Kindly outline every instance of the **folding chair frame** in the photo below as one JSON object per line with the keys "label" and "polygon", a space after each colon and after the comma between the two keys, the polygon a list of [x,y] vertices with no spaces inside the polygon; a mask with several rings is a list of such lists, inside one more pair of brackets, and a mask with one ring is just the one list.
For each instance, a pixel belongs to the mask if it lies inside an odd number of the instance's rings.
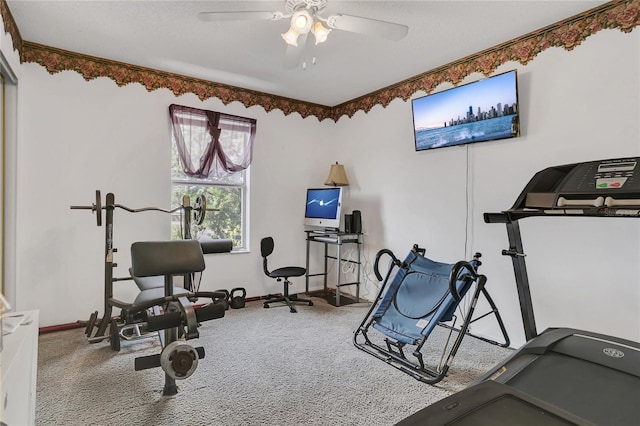
{"label": "folding chair frame", "polygon": [[[354,334],[353,343],[359,349],[370,354],[418,380],[424,383],[433,384],[440,382],[447,374],[464,337],[468,335],[499,346],[506,347],[510,344],[509,338],[500,315],[485,286],[487,280],[486,276],[477,273],[477,267],[481,264],[479,260],[480,254],[476,253],[472,261],[461,261],[453,265],[449,277],[449,291],[454,300],[452,309],[457,309],[464,295],[458,294],[458,289],[462,288],[465,293],[474,286],[473,295],[466,310],[463,314],[463,322],[459,329],[442,323],[439,318],[433,318],[428,321],[437,321],[437,324],[449,329],[449,336],[442,351],[440,365],[435,367],[425,365],[422,350],[426,344],[431,333],[416,339],[410,344],[400,341],[376,328],[375,333],[386,335],[384,342],[385,346],[374,342],[369,336],[369,330],[376,322],[378,318],[373,314],[379,306],[382,300],[396,295],[385,294],[392,272],[400,268],[406,271],[412,266],[405,261],[401,262],[389,249],[383,249],[377,254],[374,266],[374,271],[379,281],[383,282],[375,301],[370,308],[367,314]],[[494,313],[504,338],[504,343],[499,343],[489,339],[473,335],[468,330],[471,323]],[[478,318],[472,319],[479,298],[482,293],[492,309]],[[392,263],[383,280],[378,268],[380,257],[386,254],[390,256]],[[446,358],[446,362],[442,364],[453,331],[457,331],[457,335]],[[409,256],[419,255],[424,257],[425,250],[414,245]],[[414,359],[410,359],[405,352],[408,347],[413,348],[412,353]],[[401,283],[395,290],[395,294],[400,289]],[[462,285],[455,285],[463,281]]]}

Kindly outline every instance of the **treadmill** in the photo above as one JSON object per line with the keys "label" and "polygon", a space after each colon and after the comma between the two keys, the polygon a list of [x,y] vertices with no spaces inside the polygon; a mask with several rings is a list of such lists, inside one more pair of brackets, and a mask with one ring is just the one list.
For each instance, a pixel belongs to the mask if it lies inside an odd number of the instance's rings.
{"label": "treadmill", "polygon": [[[569,328],[550,328],[541,333],[537,333],[520,231],[518,221],[530,217],[569,217],[640,218],[640,158],[621,158],[572,164],[547,168],[534,175],[519,196],[511,209],[498,213],[484,213],[485,223],[505,223],[510,247],[501,253],[512,258],[525,335],[528,343],[473,383],[469,388],[448,397],[414,414],[397,424],[404,426],[423,424],[435,425],[496,424],[532,425],[581,424],[610,425],[640,425],[640,343],[607,335]],[[500,419],[512,419],[504,424]]]}

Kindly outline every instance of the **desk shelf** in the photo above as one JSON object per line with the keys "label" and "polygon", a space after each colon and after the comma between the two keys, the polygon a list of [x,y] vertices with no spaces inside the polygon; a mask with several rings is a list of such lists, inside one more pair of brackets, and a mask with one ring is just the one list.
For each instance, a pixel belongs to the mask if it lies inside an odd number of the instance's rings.
{"label": "desk shelf", "polygon": [[[347,304],[359,302],[359,288],[361,281],[361,268],[362,234],[347,233],[342,233],[324,234],[307,230],[306,232],[306,260],[305,291],[309,295],[309,277],[323,276],[323,294],[329,303],[335,306],[341,306]],[[323,272],[317,273],[310,273],[310,255],[311,243],[318,243],[324,245],[324,267]],[[341,265],[344,263],[356,264],[356,281],[348,282],[342,282]],[[328,260],[333,258],[337,263],[335,277],[335,294],[334,296],[328,287]],[[357,260],[347,259],[342,259],[342,246],[348,244],[355,244],[357,251]],[[355,300],[347,296],[341,294],[341,288],[347,286],[355,286],[356,290],[355,295]],[[330,255],[329,253],[329,246],[336,246],[336,255]]]}

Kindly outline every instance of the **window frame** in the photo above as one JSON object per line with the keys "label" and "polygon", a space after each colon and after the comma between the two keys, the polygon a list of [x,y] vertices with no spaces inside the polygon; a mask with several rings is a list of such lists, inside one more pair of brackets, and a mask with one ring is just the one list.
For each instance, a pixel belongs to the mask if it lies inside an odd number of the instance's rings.
{"label": "window frame", "polygon": [[[175,135],[172,130],[171,135],[171,165],[170,169],[171,191],[171,197],[180,195],[176,193],[176,187],[184,186],[188,188],[203,188],[202,192],[206,193],[206,188],[226,188],[239,190],[239,205],[240,238],[239,245],[235,240],[232,252],[249,252],[249,226],[250,174],[250,166],[247,166],[245,169],[230,173],[222,178],[210,177],[206,178],[190,177],[183,171]],[[242,173],[243,177],[240,183],[225,181],[225,178],[236,173]],[[221,113],[221,121],[233,120],[233,115]],[[175,177],[174,168],[177,161],[180,177]],[[171,230],[171,236],[175,239],[174,232],[175,223],[172,219]],[[229,130],[234,126],[228,127],[220,123],[221,131]],[[231,235],[218,235],[214,238],[231,238]],[[212,210],[211,200],[207,199],[207,208]],[[241,121],[248,120],[243,117],[238,117]],[[191,205],[196,201],[192,198]],[[199,238],[194,233],[193,238]],[[206,214],[215,214],[213,211]],[[220,142],[224,139],[220,137]],[[179,196],[178,199],[183,198]]]}

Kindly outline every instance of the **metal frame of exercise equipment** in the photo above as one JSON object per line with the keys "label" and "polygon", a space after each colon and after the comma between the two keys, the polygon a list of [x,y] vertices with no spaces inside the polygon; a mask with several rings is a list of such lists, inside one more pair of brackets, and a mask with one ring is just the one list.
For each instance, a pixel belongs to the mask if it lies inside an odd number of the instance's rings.
{"label": "metal frame of exercise equipment", "polygon": [[[194,273],[201,272],[206,268],[203,253],[208,252],[200,242],[192,240],[171,240],[164,241],[134,242],[131,247],[132,266],[131,271],[133,276],[140,277],[164,276],[164,296],[133,305],[128,309],[123,309],[121,316],[147,312],[149,308],[162,306],[162,313],[148,317],[145,322],[146,332],[158,331],[162,350],[158,354],[135,357],[135,371],[159,367],[165,371],[165,383],[162,395],[169,396],[174,395],[179,391],[175,381],[185,379],[193,374],[198,364],[198,360],[205,357],[204,347],[193,347],[185,342],[199,337],[198,328],[201,322],[224,317],[226,308],[220,303],[216,303],[215,299],[224,295],[219,292],[203,292],[197,291],[184,294],[173,294],[174,285],[173,280],[175,276],[189,276]],[[202,297],[209,298],[213,303],[194,307],[193,302]],[[119,342],[117,334],[112,340]]]}
{"label": "metal frame of exercise equipment", "polygon": [[[139,326],[131,323],[132,335],[128,336],[123,333],[118,328],[117,322],[111,318],[114,306],[125,311],[131,307],[131,303],[127,303],[114,298],[113,289],[113,282],[132,280],[131,276],[122,278],[114,277],[113,269],[118,266],[114,261],[114,254],[118,251],[113,245],[114,212],[116,208],[132,213],[155,211],[171,214],[180,211],[182,219],[183,239],[187,240],[192,238],[191,233],[192,220],[198,225],[203,223],[207,211],[214,211],[218,209],[207,209],[206,198],[202,195],[198,196],[192,207],[189,195],[184,195],[180,206],[170,210],[154,207],[147,207],[134,209],[120,204],[115,204],[115,195],[111,193],[106,194],[104,206],[102,203],[100,190],[96,190],[95,202],[90,206],[69,206],[73,210],[90,210],[96,214],[97,226],[102,226],[102,211],[105,210],[105,252],[104,275],[104,315],[100,321],[98,317],[99,311],[94,311],[87,322],[85,332],[90,343],[98,343],[110,337],[112,350],[120,350],[120,338],[128,340],[143,336]],[[190,276],[185,276],[185,287],[188,291],[193,290]],[[92,335],[93,329],[97,326],[97,331]],[[111,329],[107,335],[107,328]],[[153,308],[153,304],[147,308]],[[116,340],[115,336],[119,336]]]}
{"label": "metal frame of exercise equipment", "polygon": [[[451,265],[434,261],[425,257],[426,250],[415,244],[403,262],[397,258],[391,250],[383,249],[378,252],[374,264],[375,277],[383,283],[375,300],[353,336],[353,343],[359,349],[370,354],[423,383],[436,384],[445,378],[464,337],[468,335],[494,345],[509,347],[510,340],[500,314],[485,286],[487,278],[478,272],[481,254],[477,252],[471,261],[460,261]],[[491,314],[494,314],[503,336],[503,343],[472,334],[469,330],[469,325]],[[429,338],[436,325],[450,330],[443,346],[433,346]],[[474,318],[476,304],[482,294],[492,309]],[[422,356],[431,350],[434,354],[440,352],[440,359],[436,366],[427,364]],[[379,268],[379,262],[382,255],[388,255],[391,259],[384,280]],[[403,285],[412,289],[405,291],[402,309],[398,304],[398,297]],[[446,291],[436,280],[444,280],[443,270],[448,272]],[[466,292],[470,297],[466,309],[460,305]],[[462,322],[459,328],[455,327],[457,319],[456,311],[461,312]],[[450,345],[454,330],[458,334]],[[407,357],[410,351],[414,358]],[[419,311],[421,316],[414,316]],[[375,328],[375,333],[368,333]]]}

